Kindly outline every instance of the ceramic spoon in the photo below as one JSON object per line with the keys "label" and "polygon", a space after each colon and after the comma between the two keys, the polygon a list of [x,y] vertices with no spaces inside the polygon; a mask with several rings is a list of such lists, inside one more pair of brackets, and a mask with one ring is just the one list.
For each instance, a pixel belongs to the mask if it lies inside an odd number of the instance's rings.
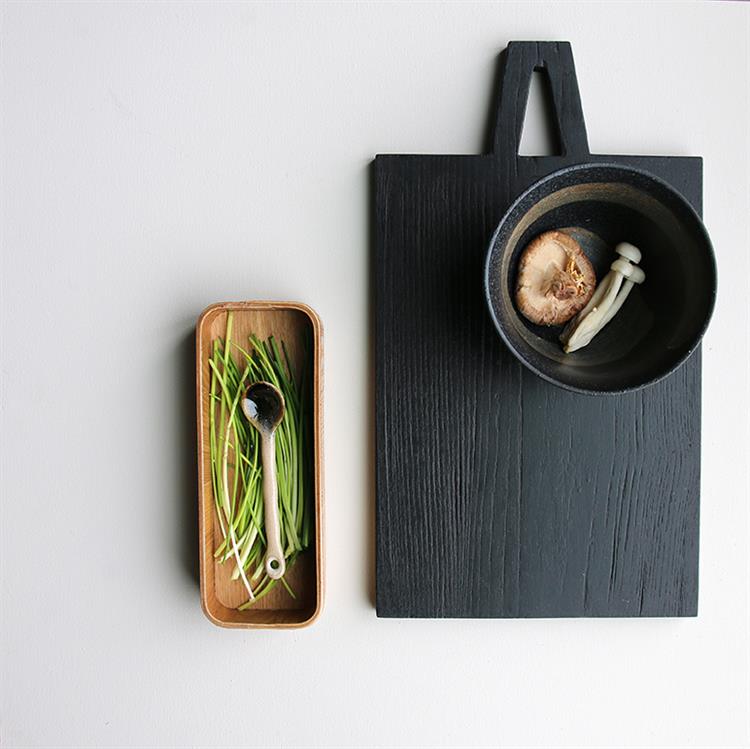
{"label": "ceramic spoon", "polygon": [[267,575],[273,579],[280,579],[285,573],[285,558],[281,546],[278,507],[278,492],[275,453],[275,432],[284,415],[285,405],[282,393],[273,385],[267,382],[260,381],[252,384],[246,392],[242,402],[242,409],[250,424],[258,431],[261,441],[261,456],[263,471],[264,520],[267,549],[264,564]]}

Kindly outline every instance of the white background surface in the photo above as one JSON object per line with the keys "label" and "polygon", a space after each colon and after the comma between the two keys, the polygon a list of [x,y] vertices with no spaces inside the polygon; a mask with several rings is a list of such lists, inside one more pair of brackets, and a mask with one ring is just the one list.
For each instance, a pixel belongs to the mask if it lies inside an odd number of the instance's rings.
{"label": "white background surface", "polygon": [[[748,732],[748,64],[749,6],[741,3],[353,5],[28,4],[4,4],[0,12],[2,183],[2,746],[450,746],[747,746]],[[573,44],[592,152],[697,155],[705,158],[705,216],[720,262],[720,298],[704,349],[704,414],[699,617],[685,620],[377,621],[371,602],[372,542],[367,340],[367,165],[376,152],[474,153],[480,150],[498,52],[512,39],[569,39]],[[212,301],[256,298],[301,299],[320,311],[326,330],[327,601],[321,620],[307,631],[224,631],[203,616],[192,569],[196,557],[192,330],[198,313]]]}

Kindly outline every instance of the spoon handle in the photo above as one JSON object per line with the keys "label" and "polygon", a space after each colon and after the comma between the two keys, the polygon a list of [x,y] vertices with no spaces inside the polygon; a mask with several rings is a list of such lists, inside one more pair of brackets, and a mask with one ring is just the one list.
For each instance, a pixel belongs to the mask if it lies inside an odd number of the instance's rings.
{"label": "spoon handle", "polygon": [[261,445],[261,453],[263,473],[264,520],[267,548],[264,565],[267,575],[273,579],[280,579],[285,573],[285,558],[281,546],[278,507],[278,492],[275,453],[275,432],[262,434]]}

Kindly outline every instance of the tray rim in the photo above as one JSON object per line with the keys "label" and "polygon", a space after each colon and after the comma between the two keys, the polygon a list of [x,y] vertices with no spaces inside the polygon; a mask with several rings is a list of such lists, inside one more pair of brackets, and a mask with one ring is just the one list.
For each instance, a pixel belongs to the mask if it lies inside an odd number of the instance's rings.
{"label": "tray rim", "polygon": [[[196,360],[196,419],[198,478],[198,509],[200,602],[204,614],[214,624],[222,628],[237,629],[299,629],[312,625],[320,616],[324,603],[324,524],[323,501],[324,488],[322,415],[323,411],[323,328],[321,318],[313,308],[301,302],[286,300],[219,301],[206,307],[198,317],[195,330]],[[203,456],[204,449],[203,424],[204,412],[202,395],[204,384],[203,368],[201,360],[202,345],[205,337],[204,328],[208,319],[216,313],[234,311],[277,311],[290,310],[303,313],[311,322],[313,334],[313,425],[314,443],[313,474],[315,478],[314,506],[315,526],[315,559],[316,567],[315,582],[316,604],[312,614],[302,621],[286,622],[237,622],[221,619],[212,612],[208,601],[207,576],[207,546],[204,541],[207,519],[206,515],[204,485],[205,470]]]}

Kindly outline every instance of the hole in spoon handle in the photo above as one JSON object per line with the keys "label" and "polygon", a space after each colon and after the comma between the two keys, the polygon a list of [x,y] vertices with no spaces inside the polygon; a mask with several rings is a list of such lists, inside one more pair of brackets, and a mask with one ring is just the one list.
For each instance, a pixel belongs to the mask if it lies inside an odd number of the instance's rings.
{"label": "hole in spoon handle", "polygon": [[283,556],[268,553],[265,558],[265,570],[268,576],[272,579],[279,579],[285,574],[285,561]]}

